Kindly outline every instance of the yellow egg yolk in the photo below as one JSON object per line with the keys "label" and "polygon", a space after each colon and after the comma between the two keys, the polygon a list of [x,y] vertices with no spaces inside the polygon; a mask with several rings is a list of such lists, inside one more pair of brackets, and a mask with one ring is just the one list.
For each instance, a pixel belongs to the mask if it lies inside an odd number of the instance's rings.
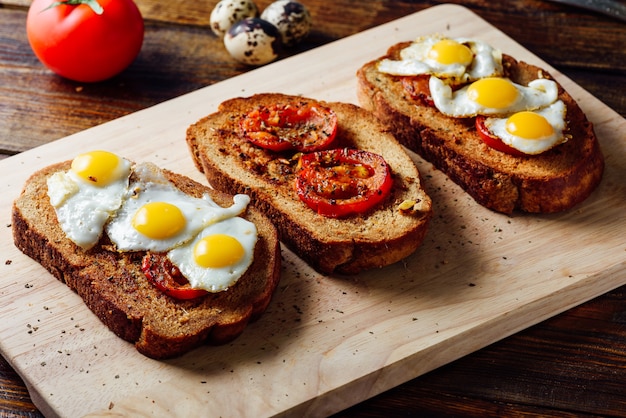
{"label": "yellow egg yolk", "polygon": [[119,179],[121,172],[117,169],[120,163],[120,158],[115,154],[105,151],[92,151],[77,156],[73,159],[71,166],[72,171],[81,178],[90,184],[102,187],[107,185]]}
{"label": "yellow egg yolk", "polygon": [[450,39],[444,39],[434,44],[428,53],[428,58],[432,59],[444,65],[459,64],[466,66],[472,62],[473,58],[473,53],[467,46]]}
{"label": "yellow egg yolk", "polygon": [[522,111],[514,114],[507,119],[506,124],[506,129],[510,134],[527,139],[543,139],[554,134],[554,129],[544,116],[530,111]]}
{"label": "yellow egg yolk", "polygon": [[519,93],[513,84],[507,79],[492,77],[488,77],[477,81],[473,83],[468,87],[467,94],[469,99],[487,108],[496,109],[505,109],[516,101]]}
{"label": "yellow egg yolk", "polygon": [[151,239],[165,239],[170,238],[176,235],[185,228],[186,222],[185,216],[180,209],[176,206],[166,202],[151,202],[144,205],[137,211],[132,220],[132,225],[137,231]]}
{"label": "yellow egg yolk", "polygon": [[235,238],[229,235],[223,234],[213,234],[202,238],[194,247],[194,258],[197,264],[205,268],[220,268],[235,264],[243,257],[245,250],[239,241]]}

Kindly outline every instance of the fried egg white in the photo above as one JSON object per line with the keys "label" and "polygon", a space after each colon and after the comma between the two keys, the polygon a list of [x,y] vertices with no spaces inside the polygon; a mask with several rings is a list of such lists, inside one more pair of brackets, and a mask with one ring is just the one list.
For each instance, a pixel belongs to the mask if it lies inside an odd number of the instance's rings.
{"label": "fried egg white", "polygon": [[101,236],[105,224],[121,205],[128,186],[131,167],[131,163],[127,160],[107,151],[92,151],[77,156],[72,162],[71,169],[66,172],[57,172],[47,179],[48,192],[51,204],[55,209],[59,225],[69,239],[84,249],[90,249],[97,243]]}
{"label": "fried egg white", "polygon": [[558,88],[556,82],[546,79],[537,79],[532,81],[526,86],[516,84],[505,78],[491,77],[478,80],[454,92],[446,83],[435,77],[431,77],[429,81],[429,87],[433,101],[437,109],[443,114],[454,117],[472,117],[478,115],[503,115],[524,110],[532,110],[547,106],[556,101],[558,96]]}
{"label": "fried egg white", "polygon": [[200,232],[194,240],[182,246],[172,249],[167,255],[170,261],[177,266],[192,288],[216,292],[222,291],[233,285],[247,270],[253,261],[254,251],[258,236],[256,226],[251,222],[239,217],[233,217],[210,225]]}
{"label": "fried egg white", "polygon": [[407,47],[400,51],[400,60],[383,59],[377,63],[377,70],[387,74],[408,76],[415,75],[434,75],[441,79],[451,79],[456,84],[472,81],[486,77],[500,76],[503,74],[502,55],[500,51],[481,41],[465,38],[446,38],[439,36],[428,36],[419,38],[413,42]]}
{"label": "fried egg white", "polygon": [[107,234],[119,251],[143,251],[164,252],[190,241],[206,226],[240,214],[245,210],[250,200],[247,195],[234,195],[232,206],[225,208],[218,206],[207,194],[200,198],[194,198],[184,193],[170,183],[156,166],[147,163],[135,166],[134,176],[127,195],[120,209],[106,226]]}
{"label": "fried egg white", "polygon": [[546,151],[566,141],[564,133],[565,127],[566,106],[563,101],[559,100],[549,106],[539,110],[518,112],[506,118],[489,117],[485,119],[485,125],[489,131],[507,145],[529,155],[535,155]]}

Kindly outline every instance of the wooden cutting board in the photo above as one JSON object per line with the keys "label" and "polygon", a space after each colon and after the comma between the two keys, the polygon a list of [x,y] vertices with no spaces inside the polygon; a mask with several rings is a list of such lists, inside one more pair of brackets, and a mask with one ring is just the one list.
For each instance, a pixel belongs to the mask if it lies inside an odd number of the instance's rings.
{"label": "wooden cutting board", "polygon": [[[625,229],[626,121],[574,83],[465,8],[452,5],[441,5],[245,74],[2,161],[0,293],[0,351],[24,379],[37,406],[48,416],[267,416],[274,415],[321,416],[336,412],[456,359],[625,283]],[[414,155],[434,202],[435,216],[423,247],[402,263],[353,277],[321,277],[285,248],[282,280],[267,312],[235,341],[221,347],[203,347],[175,360],[155,361],[144,357],[105,328],[74,293],[13,247],[10,226],[10,206],[30,173],[51,163],[71,158],[78,152],[102,147],[139,161],[151,161],[201,181],[184,144],[185,128],[229,97],[274,91],[356,103],[354,74],[360,65],[383,54],[391,44],[431,33],[480,38],[514,56],[546,68],[571,92],[595,125],[608,164],[603,182],[588,200],[567,213],[543,216],[496,214],[477,205],[452,182]]]}

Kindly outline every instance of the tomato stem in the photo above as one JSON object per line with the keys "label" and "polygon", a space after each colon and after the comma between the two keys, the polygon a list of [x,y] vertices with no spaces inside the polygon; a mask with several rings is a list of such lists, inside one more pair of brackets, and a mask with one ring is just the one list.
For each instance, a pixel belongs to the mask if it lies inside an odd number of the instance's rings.
{"label": "tomato stem", "polygon": [[104,10],[97,0],[63,0],[54,2],[46,8],[42,10],[42,12],[49,9],[63,5],[75,5],[86,4],[92,9],[95,14],[100,15],[102,14]]}

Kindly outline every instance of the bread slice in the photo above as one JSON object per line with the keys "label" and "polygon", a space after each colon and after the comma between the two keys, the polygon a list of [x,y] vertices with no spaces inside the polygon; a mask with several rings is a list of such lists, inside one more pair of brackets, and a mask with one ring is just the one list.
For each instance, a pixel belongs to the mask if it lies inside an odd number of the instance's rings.
{"label": "bread slice", "polygon": [[[253,203],[272,220],[278,229],[280,240],[320,273],[354,274],[367,269],[382,267],[397,262],[415,251],[423,241],[432,212],[432,201],[423,189],[418,170],[404,149],[374,116],[356,105],[341,103],[321,103],[333,109],[338,117],[338,129],[335,148],[349,147],[362,149],[382,155],[390,166],[394,177],[393,189],[388,199],[364,215],[341,219],[329,218],[315,213],[298,198],[293,186],[294,178],[292,155],[267,151],[252,145],[238,134],[240,117],[259,105],[269,105],[287,100],[291,97],[277,93],[267,93],[245,98],[234,98],[221,104],[216,112],[203,118],[187,129],[187,142],[197,168],[204,173],[212,186],[219,190],[251,195]],[[415,201],[414,209],[409,212],[399,211],[399,205],[405,201]]]}
{"label": "bread slice", "polygon": [[[223,344],[238,336],[250,321],[258,317],[266,308],[279,281],[281,264],[279,243],[276,230],[268,219],[253,208],[248,208],[243,216],[257,225],[259,237],[254,252],[254,261],[246,273],[228,290],[194,300],[183,301],[173,299],[155,288],[140,270],[143,252],[123,253],[105,250],[106,246],[97,245],[88,251],[83,250],[67,238],[59,226],[54,208],[49,203],[46,179],[55,172],[69,170],[70,161],[52,165],[33,174],[27,181],[21,194],[14,202],[12,212],[12,225],[15,245],[24,253],[38,262],[57,278],[79,294],[87,305],[110,330],[123,339],[135,344],[138,351],[147,356],[158,359],[178,356],[204,343]],[[164,170],[165,176],[179,189],[189,195],[198,197],[208,192],[215,202],[223,206],[232,205],[232,197],[215,191],[184,176]]]}
{"label": "bread slice", "polygon": [[[566,143],[540,155],[524,157],[515,157],[490,148],[481,139],[474,126],[474,118],[458,119],[443,115],[435,107],[431,107],[412,99],[403,87],[400,78],[379,72],[375,64],[382,58],[399,59],[399,52],[410,43],[406,42],[391,46],[385,56],[365,64],[357,72],[358,85],[357,92],[359,103],[388,125],[400,143],[417,153],[447,175],[468,193],[480,204],[495,211],[509,214],[516,210],[537,213],[548,213],[566,210],[587,198],[600,182],[604,167],[604,160],[592,126],[574,99],[559,85],[559,97],[566,105],[570,139]],[[506,75],[514,82],[524,85],[537,78],[553,79],[546,71],[503,54],[503,65]]]}

